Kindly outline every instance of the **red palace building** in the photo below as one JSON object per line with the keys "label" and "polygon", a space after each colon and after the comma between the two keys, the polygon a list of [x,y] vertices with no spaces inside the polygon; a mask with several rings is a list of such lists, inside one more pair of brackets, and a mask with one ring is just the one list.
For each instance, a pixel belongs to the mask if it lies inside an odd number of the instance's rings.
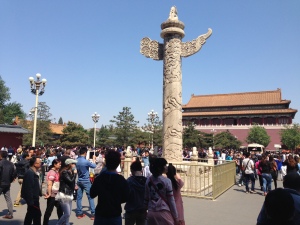
{"label": "red palace building", "polygon": [[270,144],[266,146],[266,150],[274,150],[282,145],[280,138],[279,130],[284,129],[284,125],[291,125],[297,111],[297,110],[289,108],[291,101],[289,100],[283,100],[281,94],[281,89],[273,91],[250,92],[226,94],[200,95],[192,95],[188,103],[182,106],[183,113],[182,120],[184,126],[191,122],[195,124],[195,129],[204,132],[216,134],[227,130],[246,146],[248,145],[245,140],[248,135],[249,130],[253,124],[257,124],[263,126],[271,138]]}

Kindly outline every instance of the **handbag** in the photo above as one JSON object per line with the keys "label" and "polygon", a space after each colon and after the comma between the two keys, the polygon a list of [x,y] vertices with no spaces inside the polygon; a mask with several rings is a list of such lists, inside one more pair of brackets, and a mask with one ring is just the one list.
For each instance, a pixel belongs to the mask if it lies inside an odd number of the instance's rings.
{"label": "handbag", "polygon": [[57,193],[59,190],[60,182],[54,181],[52,187],[52,191],[53,193]]}
{"label": "handbag", "polygon": [[73,199],[73,195],[67,195],[62,192],[58,192],[55,197],[55,200],[68,201],[72,201]]}

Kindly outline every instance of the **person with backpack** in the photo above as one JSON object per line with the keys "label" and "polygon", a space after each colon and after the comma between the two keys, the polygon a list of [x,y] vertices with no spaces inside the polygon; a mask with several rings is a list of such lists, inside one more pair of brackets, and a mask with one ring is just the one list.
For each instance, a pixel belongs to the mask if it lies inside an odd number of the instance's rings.
{"label": "person with backpack", "polygon": [[143,176],[142,167],[142,165],[138,157],[135,161],[131,164],[130,169],[132,176],[130,176],[127,180],[127,181],[129,188],[129,195],[126,203],[124,208],[126,212],[125,215],[125,225],[145,225],[146,223],[147,208],[144,204],[145,188],[145,186],[147,178]]}
{"label": "person with backpack", "polygon": [[8,219],[13,219],[13,207],[11,199],[10,192],[11,183],[15,180],[16,176],[16,171],[14,166],[11,162],[7,160],[8,153],[5,151],[1,151],[0,156],[0,195],[3,194],[5,198],[7,205],[8,209],[8,213],[1,218]]}
{"label": "person with backpack", "polygon": [[19,185],[20,185],[20,189],[18,193],[15,201],[14,202],[14,207],[16,207],[20,206],[21,194],[21,192],[23,181],[24,176],[26,172],[29,168],[29,162],[30,158],[28,153],[26,151],[23,155],[23,160],[21,160],[15,164],[18,181]]}

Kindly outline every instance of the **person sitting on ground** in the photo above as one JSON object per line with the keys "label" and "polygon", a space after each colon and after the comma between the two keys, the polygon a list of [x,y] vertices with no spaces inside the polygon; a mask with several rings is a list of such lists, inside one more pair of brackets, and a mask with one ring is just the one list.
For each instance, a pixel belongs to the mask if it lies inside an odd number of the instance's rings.
{"label": "person sitting on ground", "polygon": [[[266,199],[259,214],[257,220],[257,225],[277,225],[275,220],[279,221],[277,222],[282,222],[280,225],[285,224],[290,225],[294,225],[300,224],[300,177],[297,172],[293,172],[286,175],[283,182],[284,190],[288,192],[292,197],[294,202],[294,207],[293,209],[290,205],[288,210],[287,204],[284,204],[284,202],[278,202],[278,209],[276,209],[272,208],[268,202],[266,206]],[[291,219],[288,223],[284,223],[279,219],[278,220],[278,215],[283,215],[281,214],[285,214],[285,216],[282,216],[287,220]],[[290,204],[292,202],[290,201],[286,203]],[[294,216],[291,218],[292,213]],[[270,199],[267,200],[270,202]],[[279,212],[275,211],[278,210]],[[289,216],[286,215],[289,214]]]}

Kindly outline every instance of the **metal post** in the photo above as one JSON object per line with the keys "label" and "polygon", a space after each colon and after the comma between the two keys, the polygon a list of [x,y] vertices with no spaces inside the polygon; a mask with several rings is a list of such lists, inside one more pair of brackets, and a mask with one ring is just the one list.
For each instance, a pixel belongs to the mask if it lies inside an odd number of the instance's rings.
{"label": "metal post", "polygon": [[93,115],[92,113],[92,116],[91,116],[94,123],[94,151],[95,149],[96,135],[96,124],[99,120],[100,116],[99,113],[98,115],[96,111]]}
{"label": "metal post", "polygon": [[94,124],[94,146],[93,144],[94,148],[95,149],[96,133],[96,121]]}
{"label": "metal post", "polygon": [[36,89],[36,100],[35,105],[34,120],[33,135],[32,143],[32,147],[35,147],[36,139],[36,133],[37,123],[37,119],[38,103],[38,99],[39,91],[40,90]]}

